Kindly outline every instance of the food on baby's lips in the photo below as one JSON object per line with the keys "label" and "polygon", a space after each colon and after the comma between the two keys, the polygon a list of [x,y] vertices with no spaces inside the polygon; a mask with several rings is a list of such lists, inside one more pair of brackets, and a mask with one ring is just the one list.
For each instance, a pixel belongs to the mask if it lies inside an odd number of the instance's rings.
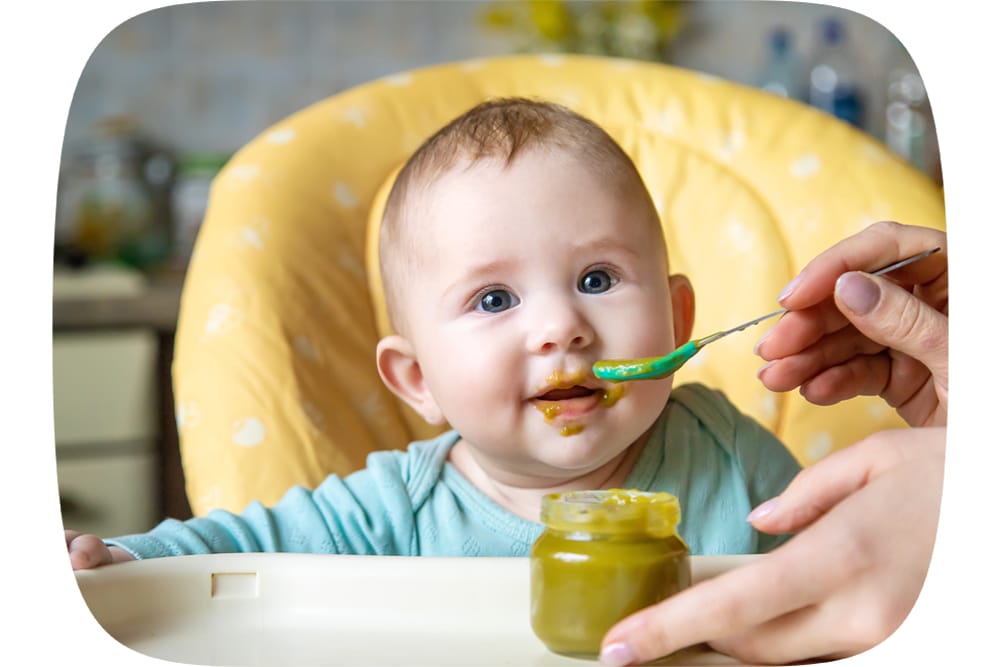
{"label": "food on baby's lips", "polygon": [[[607,408],[612,407],[625,393],[625,385],[615,385],[605,388],[592,388],[584,385],[585,374],[583,370],[572,372],[557,370],[550,374],[545,385],[548,389],[541,389],[541,393],[535,397],[534,405],[543,415],[546,423],[551,424],[560,416],[565,416],[565,402],[575,399],[597,399],[597,405]],[[559,433],[564,437],[578,434],[584,430],[585,425],[572,419],[572,414],[569,419],[564,419]],[[582,409],[587,410],[586,404]],[[582,408],[577,405],[573,408]]]}
{"label": "food on baby's lips", "polygon": [[678,499],[671,494],[612,489],[600,491],[578,491],[550,494],[543,498],[541,517],[545,529],[533,545],[531,553],[531,624],[535,633],[549,649],[556,653],[583,656],[597,656],[603,636],[615,623],[638,610],[658,602],[690,586],[690,569],[687,546],[675,530],[681,519]]}

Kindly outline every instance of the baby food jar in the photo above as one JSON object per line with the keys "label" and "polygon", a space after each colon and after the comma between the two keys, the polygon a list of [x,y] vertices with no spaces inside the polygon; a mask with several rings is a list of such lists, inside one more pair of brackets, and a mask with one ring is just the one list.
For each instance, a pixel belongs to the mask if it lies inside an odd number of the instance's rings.
{"label": "baby food jar", "polygon": [[681,519],[678,499],[671,494],[612,489],[600,491],[578,491],[550,494],[543,498],[541,516],[545,529],[533,545],[530,558],[531,624],[535,633],[551,651],[576,656],[594,656],[598,654],[603,636],[618,621],[638,610],[658,602],[690,585],[689,550],[675,530]]}

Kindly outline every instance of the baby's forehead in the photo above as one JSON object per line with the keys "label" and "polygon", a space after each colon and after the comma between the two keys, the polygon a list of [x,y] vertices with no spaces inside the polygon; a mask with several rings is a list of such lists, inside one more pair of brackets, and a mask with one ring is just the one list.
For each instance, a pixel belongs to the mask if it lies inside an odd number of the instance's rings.
{"label": "baby's forehead", "polygon": [[[505,214],[533,216],[533,202],[548,210],[565,209],[570,216],[581,199],[588,203],[597,202],[599,210],[615,209],[616,215],[607,222],[622,232],[630,227],[631,220],[644,227],[653,223],[657,235],[661,234],[658,214],[640,177],[628,178],[628,170],[611,170],[595,165],[578,151],[559,146],[532,146],[517,154],[512,160],[492,155],[476,158],[457,154],[447,163],[437,162],[433,169],[411,174],[394,225],[403,250],[413,252],[434,246],[435,238],[450,233],[475,233],[483,228],[495,233],[499,230],[489,225],[503,225]],[[563,197],[554,196],[554,192],[561,192]]]}

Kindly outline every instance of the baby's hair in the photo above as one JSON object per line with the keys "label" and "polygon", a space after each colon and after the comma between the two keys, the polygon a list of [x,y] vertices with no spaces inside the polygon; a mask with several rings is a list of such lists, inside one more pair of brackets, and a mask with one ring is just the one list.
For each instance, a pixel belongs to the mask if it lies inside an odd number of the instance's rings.
{"label": "baby's hair", "polygon": [[390,322],[395,331],[403,333],[399,305],[406,272],[412,268],[417,234],[409,230],[408,213],[413,211],[414,198],[446,173],[464,163],[470,166],[485,160],[497,160],[506,168],[524,152],[537,149],[564,150],[577,156],[605,182],[617,187],[624,196],[644,196],[655,213],[652,202],[634,163],[614,139],[599,125],[563,106],[554,103],[518,97],[492,99],[477,105],[445,125],[423,143],[402,167],[387,198],[379,236],[380,268]]}

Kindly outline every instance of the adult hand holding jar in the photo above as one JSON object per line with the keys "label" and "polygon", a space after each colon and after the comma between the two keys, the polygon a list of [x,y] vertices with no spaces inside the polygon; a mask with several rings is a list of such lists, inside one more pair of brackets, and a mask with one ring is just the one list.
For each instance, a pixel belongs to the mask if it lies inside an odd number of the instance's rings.
{"label": "adult hand holding jar", "polygon": [[[602,643],[601,662],[615,667],[647,661],[697,643],[707,642],[715,649],[745,661],[778,663],[853,655],[874,646],[893,633],[912,608],[926,576],[937,527],[943,472],[948,393],[948,294],[946,234],[936,230],[884,222],[872,226],[818,255],[788,286],[779,300],[789,311],[758,344],[756,351],[768,362],[758,376],[771,390],[784,391],[797,387],[810,402],[827,405],[861,394],[880,395],[914,428],[879,432],[804,469],[781,495],[758,506],[747,518],[757,529],[770,533],[797,532],[791,540],[750,564],[701,583],[621,621],[609,630]],[[939,246],[942,251],[880,279],[861,272]]]}

